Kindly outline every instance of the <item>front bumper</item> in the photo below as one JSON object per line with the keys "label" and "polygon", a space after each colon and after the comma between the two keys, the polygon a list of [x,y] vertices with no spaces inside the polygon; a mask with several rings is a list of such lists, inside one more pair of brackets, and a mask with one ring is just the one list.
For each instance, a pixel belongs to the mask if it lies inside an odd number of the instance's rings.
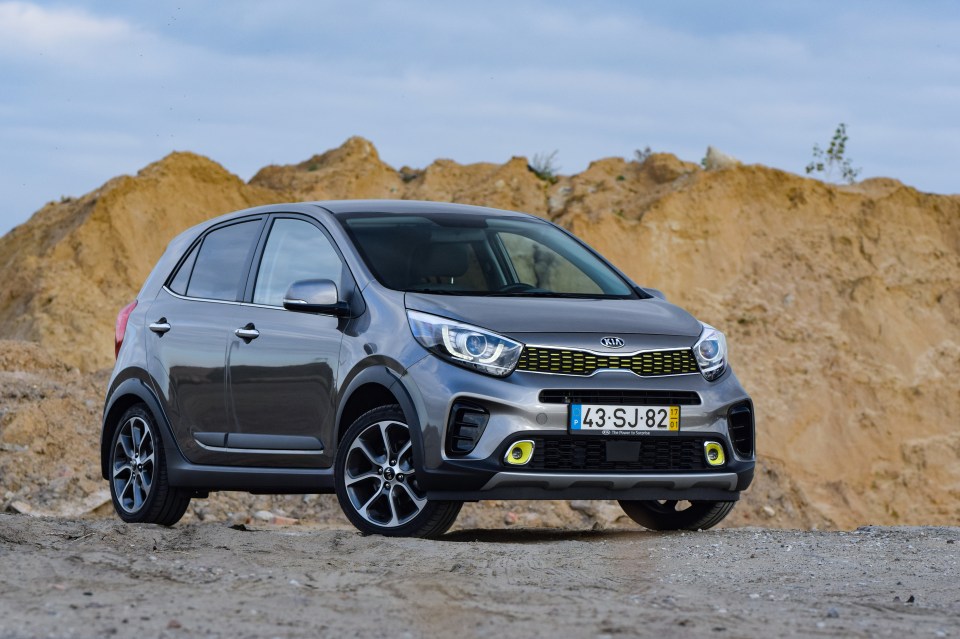
{"label": "front bumper", "polygon": [[[418,480],[431,499],[657,499],[734,500],[751,483],[755,464],[754,454],[742,455],[735,450],[728,426],[728,413],[731,407],[750,403],[750,399],[729,369],[717,382],[707,382],[700,374],[642,378],[628,371],[601,371],[588,378],[517,371],[505,379],[493,378],[452,365],[436,357],[427,357],[411,367],[400,381],[408,391],[420,418],[423,459]],[[698,404],[682,406],[681,432],[663,437],[620,437],[570,436],[567,430],[568,404],[542,400],[541,391],[601,390],[691,392],[700,398]],[[502,460],[511,443],[525,438],[543,442],[551,439],[577,445],[587,440],[640,442],[641,448],[670,438],[675,442],[685,440],[696,448],[706,439],[722,442],[728,459],[725,465],[713,469],[694,465],[645,467],[636,464],[621,466],[600,463],[566,467],[548,466],[534,462],[527,466],[509,466]],[[448,422],[452,406],[462,400],[486,409],[490,416],[475,449],[464,455],[452,455],[446,443]]]}

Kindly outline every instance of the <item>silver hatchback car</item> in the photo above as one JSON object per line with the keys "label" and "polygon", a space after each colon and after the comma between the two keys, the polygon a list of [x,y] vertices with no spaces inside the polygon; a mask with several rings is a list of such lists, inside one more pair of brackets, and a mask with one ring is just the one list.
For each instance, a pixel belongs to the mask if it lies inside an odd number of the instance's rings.
{"label": "silver hatchback car", "polygon": [[111,489],[115,510],[124,521],[172,525],[182,517],[191,499],[224,489],[264,493],[335,493],[346,516],[362,532],[398,536],[437,536],[451,527],[463,502],[490,499],[615,499],[636,523],[655,530],[708,528],[723,520],[754,476],[754,406],[729,366],[725,335],[668,302],[659,291],[638,286],[588,246],[558,226],[529,215],[472,206],[425,202],[376,200],[271,205],[233,213],[194,227],[173,240],[135,299],[117,316],[117,359],[106,397],[101,442],[102,472]]}

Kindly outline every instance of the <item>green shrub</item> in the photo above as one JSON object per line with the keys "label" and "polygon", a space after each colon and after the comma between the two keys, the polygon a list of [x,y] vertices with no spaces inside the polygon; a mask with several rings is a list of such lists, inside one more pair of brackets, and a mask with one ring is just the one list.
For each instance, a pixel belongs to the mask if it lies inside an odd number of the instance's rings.
{"label": "green shrub", "polygon": [[851,160],[845,156],[848,137],[846,133],[846,127],[845,123],[840,123],[837,128],[826,150],[822,149],[817,143],[813,148],[813,159],[806,167],[806,174],[821,174],[825,180],[834,181],[838,174],[841,180],[850,184],[854,183],[861,170],[860,168],[853,168]]}
{"label": "green shrub", "polygon": [[528,167],[538,178],[552,183],[556,183],[558,178],[559,165],[556,163],[557,149],[550,154],[540,153],[534,155],[533,159],[529,162]]}

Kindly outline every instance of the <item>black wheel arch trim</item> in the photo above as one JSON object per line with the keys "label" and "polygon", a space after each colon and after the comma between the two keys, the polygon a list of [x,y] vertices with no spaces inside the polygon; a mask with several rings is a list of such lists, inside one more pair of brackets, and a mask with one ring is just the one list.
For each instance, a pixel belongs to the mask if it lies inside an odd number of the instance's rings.
{"label": "black wheel arch trim", "polygon": [[[478,489],[492,476],[493,472],[467,465],[459,467],[454,463],[446,462],[436,469],[426,469],[424,461],[424,434],[418,405],[422,404],[416,389],[405,382],[405,373],[384,365],[364,369],[352,378],[340,396],[337,408],[337,424],[339,429],[343,408],[349,403],[349,399],[356,390],[369,383],[376,383],[386,388],[396,399],[407,419],[414,445],[414,463],[418,476],[420,485],[426,490],[459,488]],[[436,442],[436,447],[440,448],[440,442]]]}
{"label": "black wheel arch trim", "polygon": [[[385,388],[393,395],[405,416],[414,442],[413,453],[414,465],[418,472],[422,471],[424,458],[423,451],[423,434],[418,411],[410,391],[401,381],[405,372],[399,372],[385,365],[363,369],[351,378],[346,387],[342,391],[338,400],[336,414],[336,449],[340,444],[339,434],[346,431],[350,424],[340,424],[344,409],[349,403],[350,399],[357,390],[368,384],[376,384]],[[366,410],[371,410],[378,407],[372,406]]]}
{"label": "black wheel arch trim", "polygon": [[[167,417],[149,384],[138,377],[132,376],[115,385],[111,390],[104,409],[101,431],[101,472],[103,479],[109,479],[109,448],[114,430],[121,414],[130,406],[137,403],[144,403],[157,423],[164,451],[169,461],[172,453],[184,458],[174,438]],[[134,397],[139,401],[129,401]]]}

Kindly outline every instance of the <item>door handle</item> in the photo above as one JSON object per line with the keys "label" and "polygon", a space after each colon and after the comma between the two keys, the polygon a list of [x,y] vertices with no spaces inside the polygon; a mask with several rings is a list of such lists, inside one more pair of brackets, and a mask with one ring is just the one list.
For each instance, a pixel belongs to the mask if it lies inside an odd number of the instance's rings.
{"label": "door handle", "polygon": [[235,330],[235,335],[248,343],[252,340],[259,337],[260,333],[251,322],[245,326]]}
{"label": "door handle", "polygon": [[169,322],[164,318],[160,318],[160,320],[154,322],[149,325],[149,329],[157,334],[162,335],[166,333],[171,330],[171,326]]}

